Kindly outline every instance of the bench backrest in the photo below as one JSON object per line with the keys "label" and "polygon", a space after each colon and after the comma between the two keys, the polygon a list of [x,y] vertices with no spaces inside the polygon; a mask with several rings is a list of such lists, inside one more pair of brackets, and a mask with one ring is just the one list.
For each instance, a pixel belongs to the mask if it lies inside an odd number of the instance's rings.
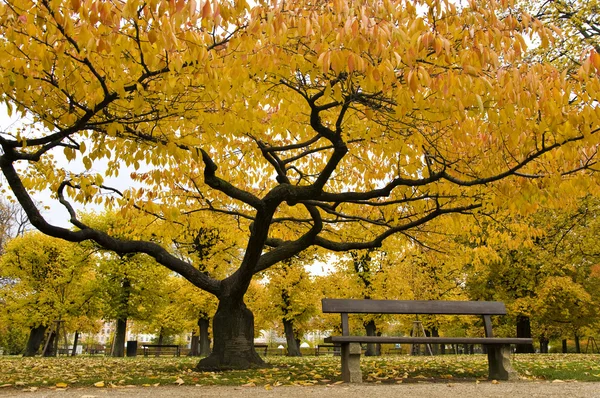
{"label": "bench backrest", "polygon": [[408,300],[380,300],[358,299],[328,299],[326,298],[322,300],[322,311],[325,313],[341,313],[342,329],[342,335],[349,335],[348,313],[401,314],[432,314],[455,315],[479,315],[483,317],[484,323],[484,329],[486,337],[493,337],[491,315],[506,315],[506,309],[503,302],[478,301],[430,301]]}
{"label": "bench backrest", "polygon": [[322,299],[322,311],[325,313],[371,313],[394,314],[437,314],[460,315],[506,315],[506,309],[503,302],[478,301],[430,301],[408,300],[378,300],[356,299],[328,299]]}

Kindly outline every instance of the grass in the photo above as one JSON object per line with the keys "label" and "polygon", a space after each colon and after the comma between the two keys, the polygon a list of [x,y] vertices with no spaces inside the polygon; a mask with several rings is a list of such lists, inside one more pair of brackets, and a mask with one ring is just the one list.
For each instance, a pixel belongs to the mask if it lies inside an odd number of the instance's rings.
{"label": "grass", "polygon": [[[295,358],[279,357],[267,357],[270,368],[241,371],[215,372],[196,372],[194,368],[198,358],[128,358],[86,357],[38,358],[0,357],[0,387],[17,387],[21,388],[54,387],[58,385],[115,387],[120,386],[153,386],[179,384],[190,385],[212,385],[263,386],[268,389],[274,386],[287,385],[319,385],[340,383],[340,358],[328,356]],[[391,356],[383,357],[361,357],[361,365],[366,382],[379,383],[438,382],[442,381],[467,382],[487,379],[487,357],[483,355],[447,355],[434,357]],[[600,381],[600,355],[564,354],[513,355],[512,360],[513,366],[523,378],[535,380]]]}

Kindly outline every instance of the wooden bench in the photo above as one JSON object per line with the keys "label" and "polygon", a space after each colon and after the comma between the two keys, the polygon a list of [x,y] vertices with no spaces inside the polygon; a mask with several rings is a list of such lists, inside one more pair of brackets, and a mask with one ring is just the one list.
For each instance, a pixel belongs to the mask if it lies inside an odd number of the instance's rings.
{"label": "wooden bench", "polygon": [[174,356],[179,357],[181,354],[181,350],[179,345],[147,344],[142,344],[142,348],[144,353],[144,357],[148,357],[151,350],[157,356],[165,352],[162,348],[167,348],[166,352],[168,353],[172,352]]}
{"label": "wooden bench", "polygon": [[[327,337],[324,342],[341,345],[342,378],[344,382],[362,382],[362,374],[360,368],[361,343],[400,344],[481,344],[487,349],[489,372],[489,379],[505,380],[514,379],[518,376],[511,366],[509,358],[511,344],[532,344],[532,338],[503,338],[493,337],[491,315],[505,315],[507,311],[503,302],[468,301],[414,301],[380,300],[322,299],[322,309],[324,313],[341,313],[341,321],[342,335]],[[399,337],[377,336],[350,336],[348,317],[350,313],[389,314],[432,314],[455,315],[478,315],[483,317],[485,337]]]}
{"label": "wooden bench", "polygon": [[331,353],[336,356],[339,356],[341,347],[339,344],[320,344],[315,347],[315,356],[319,356],[320,355],[322,350],[326,350],[329,353]]}
{"label": "wooden bench", "polygon": [[263,348],[264,350],[264,356],[266,357],[268,353],[268,344],[264,343],[254,343],[254,347],[256,351],[259,348]]}

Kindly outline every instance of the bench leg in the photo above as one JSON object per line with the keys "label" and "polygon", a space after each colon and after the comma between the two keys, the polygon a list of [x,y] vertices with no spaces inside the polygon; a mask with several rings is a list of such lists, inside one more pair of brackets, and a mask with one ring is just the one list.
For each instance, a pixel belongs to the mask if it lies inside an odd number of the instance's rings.
{"label": "bench leg", "polygon": [[361,349],[360,344],[356,343],[341,344],[341,354],[342,376],[342,381],[350,383],[362,383],[362,373],[360,367],[360,359]]}
{"label": "bench leg", "polygon": [[512,367],[510,360],[510,345],[486,345],[487,350],[489,370],[489,380],[514,380],[518,379],[518,374]]}

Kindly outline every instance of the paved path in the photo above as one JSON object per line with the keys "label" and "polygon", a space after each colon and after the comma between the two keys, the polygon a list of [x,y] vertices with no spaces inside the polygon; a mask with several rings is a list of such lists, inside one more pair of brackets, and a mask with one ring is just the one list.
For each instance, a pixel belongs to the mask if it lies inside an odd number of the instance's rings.
{"label": "paved path", "polygon": [[198,397],[205,398],[213,397],[236,398],[351,398],[390,398],[405,397],[428,398],[434,397],[447,398],[455,397],[464,398],[496,397],[501,398],[512,397],[541,398],[553,397],[578,398],[587,398],[600,397],[600,382],[567,382],[559,383],[523,381],[519,382],[502,382],[498,384],[483,382],[479,384],[471,383],[424,383],[393,385],[380,385],[372,384],[352,385],[344,384],[332,386],[305,387],[287,386],[276,387],[269,390],[262,387],[243,387],[171,386],[123,388],[70,388],[63,390],[40,389],[34,392],[26,392],[14,389],[0,389],[0,397],[37,398],[89,398],[122,397],[143,398],[147,397],[168,398]]}

